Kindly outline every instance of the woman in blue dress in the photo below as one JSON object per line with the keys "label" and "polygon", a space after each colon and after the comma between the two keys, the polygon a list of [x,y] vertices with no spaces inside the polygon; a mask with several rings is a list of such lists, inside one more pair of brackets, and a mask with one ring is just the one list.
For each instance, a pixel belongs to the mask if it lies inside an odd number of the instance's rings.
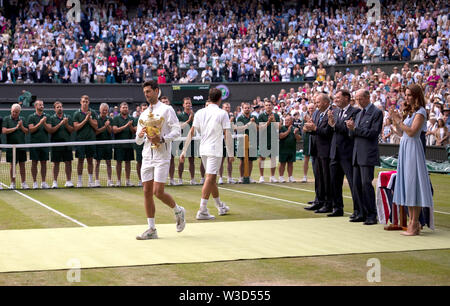
{"label": "woman in blue dress", "polygon": [[407,231],[401,234],[408,236],[418,235],[420,232],[419,218],[422,207],[433,207],[433,203],[431,185],[427,170],[424,150],[420,138],[421,132],[426,124],[426,119],[425,100],[422,88],[419,85],[413,84],[408,86],[405,93],[406,97],[403,112],[403,116],[391,109],[390,116],[394,125],[397,134],[401,137],[397,170],[397,174],[393,200],[398,205],[407,206],[409,214],[410,220]]}

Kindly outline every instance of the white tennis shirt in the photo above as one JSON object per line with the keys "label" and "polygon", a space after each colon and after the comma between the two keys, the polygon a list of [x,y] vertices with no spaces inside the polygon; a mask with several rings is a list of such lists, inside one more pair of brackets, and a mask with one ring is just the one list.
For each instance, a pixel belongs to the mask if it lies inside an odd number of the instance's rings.
{"label": "white tennis shirt", "polygon": [[230,129],[231,127],[229,117],[226,111],[219,108],[218,105],[211,103],[206,107],[196,112],[193,121],[193,126],[200,135],[201,137],[199,151],[200,156],[210,156],[223,157],[223,135],[224,129]]}

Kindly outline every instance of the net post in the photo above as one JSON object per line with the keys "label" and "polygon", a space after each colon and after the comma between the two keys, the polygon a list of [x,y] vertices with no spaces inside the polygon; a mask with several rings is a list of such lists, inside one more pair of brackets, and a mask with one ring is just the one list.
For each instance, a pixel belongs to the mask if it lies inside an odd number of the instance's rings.
{"label": "net post", "polygon": [[246,134],[244,134],[244,175],[243,182],[244,184],[248,184],[250,183],[249,170],[249,136]]}
{"label": "net post", "polygon": [[15,180],[16,176],[16,147],[17,146],[13,145],[12,150],[12,176]]}

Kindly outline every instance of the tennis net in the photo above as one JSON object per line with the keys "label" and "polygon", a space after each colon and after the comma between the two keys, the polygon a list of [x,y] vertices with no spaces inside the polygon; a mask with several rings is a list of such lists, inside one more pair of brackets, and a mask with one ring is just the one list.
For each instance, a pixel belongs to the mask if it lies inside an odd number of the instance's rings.
{"label": "tennis net", "polygon": [[[143,146],[137,146],[134,139],[122,140],[88,141],[71,142],[22,144],[11,145],[7,144],[0,144],[0,183],[1,189],[39,189],[73,187],[129,187],[141,185],[140,174],[140,166]],[[172,154],[176,160],[182,152],[182,145],[187,137],[179,137],[172,144]],[[196,136],[191,143],[193,150],[187,150],[187,156],[199,157],[198,152],[200,137]],[[245,138],[243,134],[232,135],[235,140]],[[123,160],[121,163],[116,160]],[[245,150],[235,150],[241,152]],[[129,163],[124,161],[129,159]]]}

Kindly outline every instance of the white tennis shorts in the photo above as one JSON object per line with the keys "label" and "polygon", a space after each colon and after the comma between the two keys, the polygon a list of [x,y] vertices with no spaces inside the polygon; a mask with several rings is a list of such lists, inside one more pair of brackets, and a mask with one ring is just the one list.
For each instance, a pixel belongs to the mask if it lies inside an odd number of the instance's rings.
{"label": "white tennis shorts", "polygon": [[203,165],[205,169],[205,173],[208,174],[214,174],[216,175],[220,172],[219,171],[221,165],[222,157],[210,156],[201,156],[201,158]]}
{"label": "white tennis shorts", "polygon": [[142,182],[145,182],[153,180],[156,182],[161,183],[166,183],[167,178],[169,173],[170,164],[170,160],[166,161],[151,161],[151,163],[147,162],[147,164],[144,159],[142,164],[141,171],[141,176]]}

